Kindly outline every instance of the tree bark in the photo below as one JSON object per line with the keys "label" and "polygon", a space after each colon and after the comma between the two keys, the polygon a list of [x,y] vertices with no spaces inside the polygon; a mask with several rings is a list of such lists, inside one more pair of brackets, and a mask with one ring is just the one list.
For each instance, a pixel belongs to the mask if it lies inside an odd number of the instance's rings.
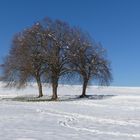
{"label": "tree bark", "polygon": [[37,83],[39,92],[39,94],[38,98],[43,96],[42,87],[41,81],[39,76],[37,79]]}
{"label": "tree bark", "polygon": [[52,83],[52,89],[53,93],[52,96],[52,100],[57,100],[58,97],[57,94],[58,81],[58,80],[55,79]]}
{"label": "tree bark", "polygon": [[86,93],[86,91],[88,83],[88,79],[84,78],[83,84],[82,95],[81,93],[80,98],[83,98],[87,96]]}

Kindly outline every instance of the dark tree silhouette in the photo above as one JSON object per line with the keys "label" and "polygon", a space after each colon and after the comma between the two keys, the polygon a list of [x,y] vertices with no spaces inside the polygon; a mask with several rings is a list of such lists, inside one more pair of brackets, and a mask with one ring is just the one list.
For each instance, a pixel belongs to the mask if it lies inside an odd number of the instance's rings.
{"label": "dark tree silhouette", "polygon": [[96,80],[102,85],[108,85],[112,79],[110,66],[109,62],[105,57],[105,51],[101,46],[101,45],[94,42],[92,40],[89,35],[78,28],[74,28],[73,30],[72,37],[71,46],[69,49],[68,53],[68,57],[70,62],[70,66],[72,70],[78,73],[82,78],[83,82],[83,86],[82,93],[80,97],[86,97],[86,89],[88,84],[91,79]]}
{"label": "dark tree silhouette", "polygon": [[39,91],[39,97],[43,96],[42,89],[42,80],[46,82],[50,82],[52,85],[52,100],[57,100],[58,97],[57,92],[58,84],[61,77],[67,77],[67,75],[73,75],[73,73],[79,74],[82,78],[83,84],[83,88],[82,92],[81,97],[86,97],[86,90],[87,86],[92,79],[96,80],[99,84],[104,85],[108,85],[112,79],[110,67],[109,62],[106,57],[106,53],[101,45],[93,41],[88,33],[84,32],[80,29],[76,27],[70,27],[69,24],[59,20],[52,20],[47,17],[44,21],[38,22],[31,27],[15,35],[13,40],[11,49],[8,56],[6,58],[3,67],[3,75],[2,80],[7,82],[7,86],[14,86],[20,88],[27,85],[29,81],[33,81],[33,78],[37,83]]}
{"label": "dark tree silhouette", "polygon": [[59,20],[52,20],[47,18],[45,21],[46,30],[47,34],[48,46],[44,49],[46,53],[47,56],[45,60],[48,65],[49,69],[49,76],[50,82],[51,80],[53,94],[52,95],[52,100],[57,100],[58,96],[57,95],[57,89],[59,80],[61,76],[65,76],[68,72],[68,63],[67,59],[66,54],[67,49],[69,40],[69,30],[70,28],[68,24]]}
{"label": "dark tree silhouette", "polygon": [[8,56],[6,58],[4,63],[3,72],[3,81],[6,81],[8,87],[9,86],[14,86],[20,88],[27,85],[28,82],[34,79],[36,80],[38,86],[39,92],[39,97],[43,96],[42,90],[41,77],[46,70],[46,66],[44,63],[43,58],[42,47],[46,45],[45,33],[42,27],[39,23],[34,24],[32,27],[27,29],[22,32],[15,35],[13,40],[11,49]]}

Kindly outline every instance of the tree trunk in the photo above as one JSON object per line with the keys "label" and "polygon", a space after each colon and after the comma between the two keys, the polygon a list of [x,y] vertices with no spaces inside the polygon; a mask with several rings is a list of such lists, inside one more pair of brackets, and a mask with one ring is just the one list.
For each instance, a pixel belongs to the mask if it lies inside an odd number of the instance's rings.
{"label": "tree trunk", "polygon": [[58,81],[58,80],[55,79],[52,83],[52,92],[53,90],[52,100],[57,100],[58,97],[57,94]]}
{"label": "tree trunk", "polygon": [[41,81],[39,76],[37,79],[37,83],[39,92],[39,94],[38,98],[43,96],[42,87]]}
{"label": "tree trunk", "polygon": [[88,83],[88,79],[85,78],[83,84],[82,95],[81,93],[80,98],[83,98],[87,96],[86,93],[86,91]]}

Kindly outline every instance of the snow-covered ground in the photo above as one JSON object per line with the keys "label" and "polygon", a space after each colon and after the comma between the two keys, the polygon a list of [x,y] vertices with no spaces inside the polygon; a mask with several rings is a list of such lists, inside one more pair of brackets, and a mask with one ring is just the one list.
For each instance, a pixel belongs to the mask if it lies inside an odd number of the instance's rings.
{"label": "snow-covered ground", "polygon": [[[47,101],[41,102],[30,102],[14,101],[6,98],[13,98],[19,96],[24,96],[33,95],[37,96],[37,86],[30,86],[24,90],[6,89],[3,88],[0,82],[0,140],[69,140],[67,139],[74,140],[140,140],[140,88],[131,88],[123,87],[125,88],[116,87],[102,88],[92,87],[88,88],[87,93],[95,96],[92,96],[88,99],[76,99],[77,95],[80,95],[81,90],[81,86],[60,86],[58,92],[60,101],[52,102]],[[44,87],[44,93],[46,93],[46,97],[50,95],[51,91],[50,87]]]}

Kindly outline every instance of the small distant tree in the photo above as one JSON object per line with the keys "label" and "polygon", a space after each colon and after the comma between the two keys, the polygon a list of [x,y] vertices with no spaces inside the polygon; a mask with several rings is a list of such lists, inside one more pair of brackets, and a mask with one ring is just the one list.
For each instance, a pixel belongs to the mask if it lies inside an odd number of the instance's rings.
{"label": "small distant tree", "polygon": [[20,88],[27,85],[28,82],[33,80],[34,78],[36,81],[38,86],[39,92],[39,97],[43,96],[42,89],[41,78],[44,72],[45,70],[46,72],[46,63],[45,65],[43,59],[42,47],[46,45],[45,31],[41,28],[43,27],[38,23],[27,29],[22,32],[15,35],[13,40],[11,49],[8,56],[6,58],[4,63],[3,72],[3,78],[2,76],[3,81],[6,81],[7,85],[8,86],[12,87],[12,86]]}
{"label": "small distant tree", "polygon": [[72,37],[71,46],[68,52],[68,57],[70,62],[70,66],[72,70],[80,75],[83,81],[83,86],[82,93],[80,97],[86,97],[86,90],[87,86],[92,79],[95,80],[96,80],[102,85],[108,85],[110,82],[112,78],[111,73],[109,62],[105,57],[105,53],[104,49],[100,46],[100,44],[93,43],[93,42],[89,35],[78,28],[74,28],[73,30]]}

